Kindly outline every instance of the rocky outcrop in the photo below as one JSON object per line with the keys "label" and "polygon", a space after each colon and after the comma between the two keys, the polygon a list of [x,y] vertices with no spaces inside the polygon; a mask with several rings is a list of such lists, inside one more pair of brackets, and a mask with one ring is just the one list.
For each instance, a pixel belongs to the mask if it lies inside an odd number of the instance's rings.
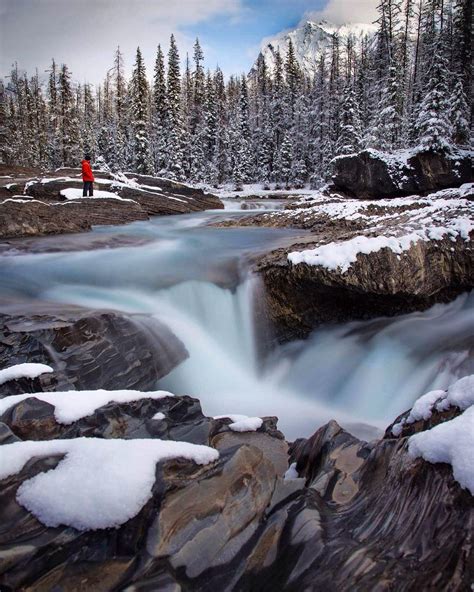
{"label": "rocky outcrop", "polygon": [[87,231],[91,229],[91,223],[84,217],[71,216],[71,211],[61,207],[57,207],[35,200],[19,198],[14,198],[0,202],[0,237],[7,238],[23,237],[62,233],[67,232],[71,233]]}
{"label": "rocky outcrop", "polygon": [[153,390],[158,379],[164,376],[187,357],[187,351],[179,339],[163,324],[151,318],[108,311],[96,311],[57,305],[53,307],[38,305],[34,311],[26,310],[0,312],[0,368],[27,361],[48,364],[54,368],[54,373],[43,375],[33,380],[23,379],[0,385],[0,397],[25,392],[60,390],[114,389],[118,388],[144,390]]}
{"label": "rocky outcrop", "polygon": [[33,398],[24,400],[0,416],[0,446],[23,440],[88,437],[175,440],[218,447],[220,459],[205,467],[180,459],[157,463],[152,495],[138,514],[116,529],[80,531],[68,526],[47,527],[17,501],[16,494],[20,485],[35,475],[56,468],[62,457],[32,458],[20,472],[1,481],[0,528],[0,584],[3,590],[127,590],[268,591],[325,590],[332,591],[468,589],[474,575],[472,531],[474,524],[474,498],[453,479],[451,467],[414,460],[407,455],[407,438],[389,439],[368,443],[356,439],[332,421],[306,440],[299,440],[290,446],[289,461],[295,463],[300,478],[284,481],[281,476],[288,463],[287,447],[273,418],[265,418],[256,432],[239,433],[231,431],[230,420],[204,417],[198,401],[189,397],[168,397],[156,400],[146,398],[128,404],[109,403],[89,416],[66,426],[57,423],[52,406]]}
{"label": "rocky outcrop", "polygon": [[114,224],[123,224],[140,220],[147,220],[149,216],[160,215],[183,214],[211,209],[223,209],[223,203],[215,196],[187,185],[160,178],[136,175],[117,175],[96,171],[95,193],[107,190],[107,194],[96,199],[65,199],[63,192],[67,189],[76,189],[79,195],[82,183],[78,169],[59,169],[40,178],[29,178],[24,175],[10,178],[0,189],[0,237],[7,238],[87,231],[94,225]]}
{"label": "rocky outcrop", "polygon": [[[418,241],[400,255],[388,248],[367,254],[361,253],[347,271],[306,264],[290,265],[285,251],[274,252],[260,260],[257,269],[265,283],[267,309],[280,341],[306,337],[316,326],[326,323],[340,323],[356,319],[368,319],[380,316],[391,316],[428,308],[438,302],[448,302],[461,293],[470,290],[474,284],[474,264],[469,243],[459,237],[455,242],[447,238],[436,241]],[[304,249],[312,246],[305,244]]]}
{"label": "rocky outcrop", "polygon": [[404,151],[388,154],[373,150],[365,150],[357,154],[336,157],[331,163],[332,169],[331,179],[336,189],[344,191],[358,198],[369,199],[386,198],[430,192],[450,187],[458,187],[473,180],[472,155],[468,152],[437,152],[425,150]]}

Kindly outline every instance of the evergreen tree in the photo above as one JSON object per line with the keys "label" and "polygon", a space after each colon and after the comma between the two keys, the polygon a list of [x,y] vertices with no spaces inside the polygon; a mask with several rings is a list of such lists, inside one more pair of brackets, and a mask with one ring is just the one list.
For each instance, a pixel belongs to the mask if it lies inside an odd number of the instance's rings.
{"label": "evergreen tree", "polygon": [[359,113],[356,96],[353,88],[349,85],[345,90],[344,95],[344,100],[342,105],[341,126],[341,132],[336,145],[336,155],[349,154],[359,151],[361,145],[361,134]]}
{"label": "evergreen tree", "polygon": [[437,53],[438,59],[432,61],[432,64],[427,85],[427,91],[425,96],[421,103],[416,123],[416,127],[420,144],[425,148],[437,151],[449,149],[450,139],[452,132],[448,117],[448,90],[446,82],[446,64],[439,46],[437,46],[438,50]]}
{"label": "evergreen tree", "polygon": [[59,123],[61,162],[62,166],[71,167],[76,166],[82,151],[79,130],[77,112],[75,107],[74,96],[71,81],[71,75],[66,64],[62,64],[59,74],[58,81]]}
{"label": "evergreen tree", "polygon": [[462,78],[459,78],[455,86],[450,100],[449,115],[452,131],[452,141],[456,144],[463,146],[468,146],[470,142],[470,131],[468,119],[469,113],[469,108],[466,97],[464,93],[464,88]]}
{"label": "evergreen tree", "polygon": [[132,76],[131,87],[132,117],[131,123],[133,131],[133,156],[134,168],[138,173],[145,174],[151,174],[153,170],[149,141],[149,91],[145,67],[139,46],[136,53],[136,59]]}
{"label": "evergreen tree", "polygon": [[167,88],[167,105],[168,109],[167,128],[167,173],[172,179],[184,179],[182,145],[182,130],[181,107],[181,84],[179,54],[174,35],[171,35],[168,59]]}

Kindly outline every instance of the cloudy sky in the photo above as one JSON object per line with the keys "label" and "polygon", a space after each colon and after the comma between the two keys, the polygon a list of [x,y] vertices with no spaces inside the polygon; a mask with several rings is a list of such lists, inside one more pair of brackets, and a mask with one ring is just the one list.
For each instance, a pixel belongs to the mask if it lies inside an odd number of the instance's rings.
{"label": "cloudy sky", "polygon": [[31,74],[37,66],[40,73],[48,67],[52,57],[69,65],[75,80],[98,83],[112,65],[114,49],[119,45],[124,55],[127,70],[132,66],[137,45],[141,46],[150,74],[158,42],[167,50],[170,33],[175,32],[182,58],[192,47],[195,37],[199,36],[205,52],[206,65],[212,68],[218,63],[226,74],[247,71],[257,55],[261,40],[282,30],[293,27],[306,18],[324,18],[337,24],[345,22],[371,22],[374,18],[374,10],[377,0],[0,0],[0,76],[7,74],[13,61]]}

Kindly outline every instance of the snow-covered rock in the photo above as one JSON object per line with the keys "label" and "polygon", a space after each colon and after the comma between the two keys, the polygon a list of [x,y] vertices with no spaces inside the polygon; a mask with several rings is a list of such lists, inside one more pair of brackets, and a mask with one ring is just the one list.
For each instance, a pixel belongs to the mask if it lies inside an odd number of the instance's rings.
{"label": "snow-covered rock", "polygon": [[[86,416],[93,414],[95,410],[112,402],[117,403],[127,403],[147,399],[157,400],[167,397],[173,397],[171,393],[165,391],[145,392],[130,390],[125,390],[109,391],[101,389],[93,391],[75,391],[40,393],[33,393],[13,395],[0,400],[0,416],[9,409],[22,401],[33,398],[43,401],[55,407],[55,418],[58,423],[66,424],[70,424]],[[40,365],[30,365],[33,366],[42,366]]]}
{"label": "snow-covered rock", "polygon": [[62,525],[70,526],[79,530],[92,530],[118,527],[135,516],[152,496],[152,488],[154,484],[156,463],[173,458],[185,458],[202,466],[217,460],[219,453],[210,447],[180,442],[145,439],[128,440],[95,438],[80,438],[39,442],[18,442],[0,446],[0,480],[19,472],[30,459],[59,455],[65,455],[56,468],[24,481],[18,490],[17,501],[30,511],[46,526],[55,527]]}
{"label": "snow-covered rock", "polygon": [[331,162],[332,174],[331,179],[337,189],[345,191],[359,198],[368,199],[395,197],[460,186],[473,181],[472,164],[472,154],[467,151],[437,152],[419,149],[402,150],[389,154],[371,149],[364,150],[356,154],[338,156]]}
{"label": "snow-covered rock", "polygon": [[[53,368],[45,364],[35,363],[22,363],[0,370],[0,385],[13,380],[17,380],[23,378],[27,378],[31,379],[36,378],[46,373],[50,373],[54,372]],[[0,401],[0,406],[2,402]]]}

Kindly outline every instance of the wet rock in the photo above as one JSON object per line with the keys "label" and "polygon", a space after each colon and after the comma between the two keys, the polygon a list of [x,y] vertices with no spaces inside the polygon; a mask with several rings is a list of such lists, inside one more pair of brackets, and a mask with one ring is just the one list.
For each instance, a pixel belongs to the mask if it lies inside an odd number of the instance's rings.
{"label": "wet rock", "polygon": [[365,150],[357,154],[337,157],[332,162],[332,181],[337,189],[343,190],[359,198],[378,198],[395,197],[432,191],[449,187],[456,187],[472,181],[472,160],[468,152],[446,152],[418,151],[387,154],[373,150]]}
{"label": "wet rock", "polygon": [[0,368],[27,361],[49,364],[55,369],[54,374],[45,374],[33,380],[11,381],[0,386],[0,397],[25,392],[60,390],[120,389],[153,390],[158,379],[164,376],[187,357],[186,348],[163,324],[154,319],[108,311],[92,311],[75,307],[59,306],[41,308],[39,304],[35,312],[24,310],[17,312],[0,313],[1,328],[0,335]]}

